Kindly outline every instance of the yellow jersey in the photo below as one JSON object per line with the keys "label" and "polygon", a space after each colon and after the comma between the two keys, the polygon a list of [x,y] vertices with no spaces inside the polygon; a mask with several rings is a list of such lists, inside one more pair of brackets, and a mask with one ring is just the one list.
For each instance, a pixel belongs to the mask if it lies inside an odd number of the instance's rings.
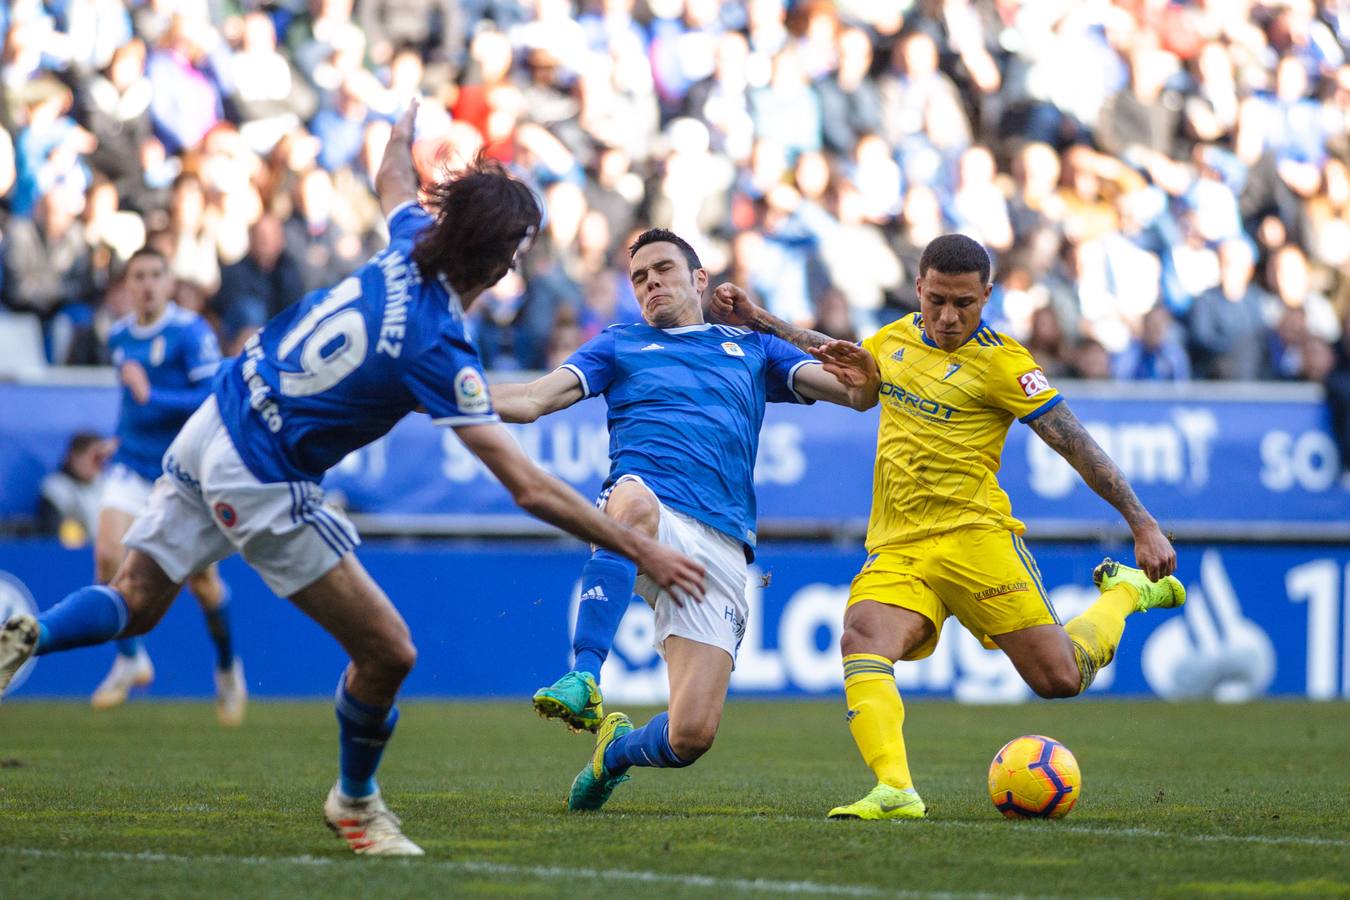
{"label": "yellow jersey", "polygon": [[878,363],[881,377],[879,425],[871,512],[866,543],[868,553],[971,525],[992,525],[1021,535],[1026,527],[1012,515],[1009,499],[996,480],[1006,436],[1014,418],[1028,423],[1062,401],[1029,352],[1013,339],[982,324],[966,343],[948,354],[924,333],[921,314],[914,312],[885,327],[862,343]]}

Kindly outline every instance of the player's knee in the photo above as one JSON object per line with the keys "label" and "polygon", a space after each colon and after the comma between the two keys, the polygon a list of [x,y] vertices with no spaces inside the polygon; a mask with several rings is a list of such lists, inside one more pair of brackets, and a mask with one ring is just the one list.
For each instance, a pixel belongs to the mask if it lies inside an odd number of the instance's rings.
{"label": "player's knee", "polygon": [[851,626],[846,626],[840,638],[840,644],[841,654],[846,657],[851,655],[870,652],[869,643],[865,635],[856,628]]}
{"label": "player's knee", "polygon": [[706,753],[713,745],[717,731],[717,722],[713,721],[671,723],[668,738],[671,748],[680,759],[687,763],[692,762]]}
{"label": "player's knee", "polygon": [[1037,680],[1031,686],[1038,696],[1048,699],[1060,699],[1073,697],[1080,693],[1081,677],[1076,667],[1071,669],[1063,666],[1058,666],[1045,670]]}
{"label": "player's knee", "polygon": [[651,534],[655,534],[659,526],[660,512],[659,504],[650,490],[637,482],[629,481],[618,485],[614,488],[605,506],[606,514],[628,527],[639,528]]}
{"label": "player's knee", "polygon": [[417,658],[417,650],[409,636],[404,636],[398,640],[392,641],[382,656],[381,665],[388,677],[395,678],[400,682],[409,674],[415,665]]}

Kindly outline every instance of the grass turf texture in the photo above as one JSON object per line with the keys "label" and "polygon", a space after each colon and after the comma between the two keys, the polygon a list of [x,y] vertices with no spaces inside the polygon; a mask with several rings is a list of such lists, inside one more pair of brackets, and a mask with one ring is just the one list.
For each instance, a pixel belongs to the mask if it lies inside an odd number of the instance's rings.
{"label": "grass turf texture", "polygon": [[[1350,720],[1344,705],[1285,703],[1228,706],[1093,702],[981,708],[913,701],[907,725],[911,758],[932,818],[925,822],[831,822],[822,817],[830,806],[863,795],[871,781],[848,736],[840,702],[731,702],[715,749],[694,768],[682,771],[638,770],[601,813],[569,814],[563,809],[570,780],[590,755],[591,740],[535,718],[526,700],[514,704],[408,702],[381,774],[389,802],[429,857],[410,861],[356,859],[321,825],[321,802],[334,777],[336,728],[330,704],[257,703],[242,730],[218,729],[208,704],[141,703],[100,715],[80,705],[15,702],[0,707],[0,894],[8,897],[245,895],[250,896],[596,896],[625,893],[706,897],[935,895],[1148,896],[1350,896]],[[987,800],[984,772],[1000,744],[1022,733],[1045,733],[1066,742],[1083,766],[1085,795],[1073,813],[1061,822],[1005,822]]]}

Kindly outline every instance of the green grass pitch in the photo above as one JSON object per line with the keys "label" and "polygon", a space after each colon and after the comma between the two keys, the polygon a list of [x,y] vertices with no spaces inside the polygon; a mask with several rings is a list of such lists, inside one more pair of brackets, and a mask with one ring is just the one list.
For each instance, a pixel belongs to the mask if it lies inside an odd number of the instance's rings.
{"label": "green grass pitch", "polygon": [[[335,773],[335,725],[330,705],[319,703],[257,703],[241,730],[221,730],[206,704],[141,703],[101,715],[76,704],[13,702],[0,708],[0,897],[361,896],[365,897],[872,896],[1350,896],[1350,712],[1344,704],[1267,703],[1239,706],[1090,702],[978,708],[918,700],[907,705],[911,761],[932,817],[920,823],[827,822],[825,810],[871,787],[843,721],[841,702],[730,702],[718,744],[699,765],[684,771],[637,770],[602,813],[567,814],[563,804],[571,779],[590,754],[591,739],[537,719],[524,700],[510,704],[409,702],[381,774],[387,798],[429,855],[423,860],[364,860],[353,857],[322,825],[320,806]],[[1064,741],[1077,755],[1084,773],[1084,799],[1060,822],[1009,822],[996,815],[983,785],[989,758],[1004,741],[1022,733],[1044,733]]]}

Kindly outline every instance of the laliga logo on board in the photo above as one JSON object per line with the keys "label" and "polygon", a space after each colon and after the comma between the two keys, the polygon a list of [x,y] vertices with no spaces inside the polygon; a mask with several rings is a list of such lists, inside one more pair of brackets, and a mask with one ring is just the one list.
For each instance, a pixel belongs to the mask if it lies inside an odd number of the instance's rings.
{"label": "laliga logo on board", "polygon": [[1161,696],[1168,699],[1209,698],[1224,702],[1242,702],[1263,694],[1274,680],[1276,656],[1271,640],[1264,630],[1246,617],[1217,550],[1206,550],[1200,564],[1200,585],[1187,585],[1187,601],[1181,615],[1169,619],[1151,633],[1144,646],[1141,663],[1147,683]]}
{"label": "laliga logo on board", "polygon": [[[37,616],[38,610],[35,601],[23,583],[17,578],[7,572],[0,571],[0,623],[4,622],[14,615],[22,613]],[[38,660],[34,655],[17,671],[5,693],[13,693],[27,678]]]}

